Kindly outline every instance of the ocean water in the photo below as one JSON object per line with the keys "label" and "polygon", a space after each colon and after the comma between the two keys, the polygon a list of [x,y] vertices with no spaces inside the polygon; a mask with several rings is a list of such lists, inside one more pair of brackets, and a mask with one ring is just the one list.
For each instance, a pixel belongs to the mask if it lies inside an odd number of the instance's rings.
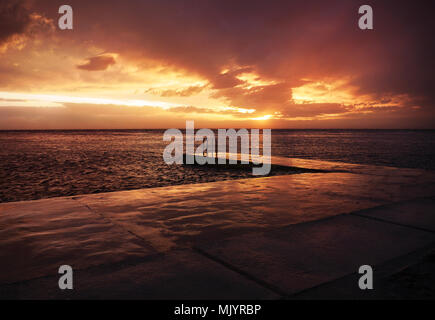
{"label": "ocean water", "polygon": [[[167,143],[162,140],[164,130],[88,130],[86,131],[0,131],[0,202],[30,200],[50,197],[123,190],[251,177],[251,170],[232,170],[207,168],[199,166],[168,166],[163,162],[162,153]],[[435,170],[435,131],[429,130],[272,130],[272,155],[379,165]],[[287,174],[296,172],[274,168],[271,174]]]}

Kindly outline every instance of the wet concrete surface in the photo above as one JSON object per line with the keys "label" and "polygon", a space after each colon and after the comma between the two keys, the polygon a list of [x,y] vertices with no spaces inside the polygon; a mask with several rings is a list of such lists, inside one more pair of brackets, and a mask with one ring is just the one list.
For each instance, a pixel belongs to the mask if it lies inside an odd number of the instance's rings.
{"label": "wet concrete surface", "polygon": [[[434,241],[435,222],[433,218],[435,173],[429,171],[370,166],[297,159],[273,158],[273,163],[326,171],[322,173],[310,173],[156,188],[0,204],[0,298],[143,298],[230,299],[247,298],[270,299],[287,297],[345,277],[361,264],[381,265],[431,245]],[[72,294],[57,289],[58,267],[65,264],[72,265],[77,282]]]}
{"label": "wet concrete surface", "polygon": [[[239,236],[208,244],[198,244],[198,248],[207,255],[234,267],[277,288],[286,295],[290,295],[342,277],[357,271],[361,265],[376,266],[396,257],[407,254],[421,248],[435,243],[435,233],[431,233],[350,215],[342,215],[265,232]],[[358,282],[353,283],[356,287]]]}

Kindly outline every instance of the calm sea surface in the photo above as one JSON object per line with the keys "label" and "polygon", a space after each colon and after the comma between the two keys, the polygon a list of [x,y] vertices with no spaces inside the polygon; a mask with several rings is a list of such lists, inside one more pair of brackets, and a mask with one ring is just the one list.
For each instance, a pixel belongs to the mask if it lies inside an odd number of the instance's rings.
{"label": "calm sea surface", "polygon": [[[162,140],[164,130],[150,130],[102,131],[0,131],[0,202],[27,200],[51,197],[152,187],[240,178],[250,176],[249,170],[242,172],[223,170],[212,170],[200,167],[182,166],[168,166],[163,162],[162,153],[167,143]],[[435,170],[435,131],[424,130],[274,130],[272,137],[272,155],[379,165]],[[283,174],[278,171],[273,174]]]}

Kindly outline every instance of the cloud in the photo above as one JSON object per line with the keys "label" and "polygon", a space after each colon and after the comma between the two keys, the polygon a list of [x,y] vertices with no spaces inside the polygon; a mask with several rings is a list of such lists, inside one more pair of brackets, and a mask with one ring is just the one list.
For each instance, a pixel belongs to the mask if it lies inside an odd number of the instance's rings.
{"label": "cloud", "polygon": [[[65,104],[65,107],[0,107],[0,128],[4,130],[25,129],[130,129],[153,128],[185,128],[185,120],[195,120],[195,127],[222,128],[254,128],[263,126],[261,122],[253,121],[247,116],[244,121],[223,119],[214,119],[207,116],[209,110],[204,110],[186,107],[184,115],[182,109],[174,110],[163,110],[151,107],[130,107],[111,105],[74,104]],[[313,120],[290,120],[284,119],[268,120],[267,127],[272,128],[304,128],[308,126],[312,128],[377,128],[384,126],[387,120],[391,128],[427,128],[434,125],[433,120],[429,115],[421,110],[415,110],[411,115],[402,108],[395,110],[380,110],[382,118],[373,113],[364,114],[352,113],[346,114],[345,118],[329,119],[317,118]],[[204,112],[203,118],[197,115],[195,111]],[[313,107],[308,104],[308,108]]]}
{"label": "cloud", "polygon": [[[89,71],[106,70],[116,62],[119,67],[126,61],[140,68],[150,62],[194,76],[208,84],[207,89],[211,97],[234,107],[256,109],[259,115],[279,113],[283,117],[315,117],[327,114],[341,114],[344,119],[350,114],[364,118],[367,111],[382,118],[377,123],[391,124],[387,118],[398,112],[372,107],[381,104],[389,104],[400,109],[400,115],[408,114],[414,119],[413,107],[420,106],[425,115],[434,118],[435,112],[435,81],[431,73],[435,68],[435,43],[432,39],[435,21],[425,2],[418,3],[402,0],[373,2],[375,31],[359,31],[357,22],[360,0],[293,0],[211,1],[191,0],[182,1],[162,0],[130,0],[127,4],[113,0],[107,0],[104,6],[95,1],[71,0],[69,4],[80,14],[76,16],[74,31],[61,39],[65,56],[70,51],[79,56],[74,49],[80,45],[99,49],[81,56],[93,56],[76,68]],[[320,100],[302,104],[295,103],[294,91],[307,82],[323,84],[311,89],[328,93],[328,104]],[[148,91],[168,98],[193,96],[203,91],[199,86],[176,87],[168,80],[168,88]],[[55,18],[56,10],[52,0],[34,1],[33,11]],[[7,37],[26,28],[26,21],[21,14],[13,13],[8,21],[15,27],[3,32]],[[80,74],[77,78],[107,84],[115,78],[109,72],[102,74],[94,73]],[[342,103],[339,92],[329,91],[328,84],[343,80],[343,85],[336,90],[346,90],[355,101]],[[122,58],[94,56],[98,52],[118,52]],[[11,83],[5,72],[0,78],[0,83]],[[362,101],[367,105],[365,109],[355,107]],[[68,76],[72,73],[56,76],[56,81]],[[250,80],[244,76],[247,72],[256,76]],[[147,81],[148,87],[152,87],[152,81]]]}
{"label": "cloud", "polygon": [[171,107],[170,112],[183,113],[216,113],[216,111],[212,109],[208,108],[202,108],[191,106],[185,106],[181,107],[178,107],[172,108]]}
{"label": "cloud", "polygon": [[0,96],[0,102],[24,102],[28,100],[20,99],[15,99],[1,98]]}
{"label": "cloud", "polygon": [[15,48],[21,50],[25,47],[29,39],[35,39],[42,33],[54,30],[54,25],[52,20],[45,17],[44,15],[36,13],[31,10],[31,0],[3,0],[0,4],[0,54],[5,52],[10,48]]}
{"label": "cloud", "polygon": [[[101,33],[115,34],[122,30],[132,32],[127,44],[121,45],[117,37],[103,38],[108,50],[115,46],[132,55],[141,53],[170,65],[198,74],[208,80],[218,92],[215,96],[220,96],[232,101],[235,105],[268,109],[266,102],[291,108],[293,104],[286,104],[291,97],[291,89],[304,79],[326,80],[351,79],[348,85],[356,87],[355,96],[370,95],[374,100],[387,94],[407,94],[415,100],[411,104],[419,103],[433,109],[435,105],[434,81],[430,73],[434,68],[435,45],[433,39],[434,19],[424,3],[411,3],[407,1],[384,1],[373,4],[375,16],[375,28],[374,32],[358,30],[357,24],[359,1],[355,0],[344,1],[336,0],[325,2],[310,0],[286,1],[254,1],[235,3],[228,1],[132,1],[128,8],[113,3],[115,10],[129,18],[109,25],[108,19],[113,19],[108,11],[99,13],[106,29],[95,33],[95,39],[101,38]],[[275,91],[275,99],[268,92],[279,88],[272,86],[255,89],[243,87],[244,82],[237,77],[245,67],[256,72],[261,79],[268,78],[287,85],[281,85],[282,92]],[[222,74],[224,68],[235,70]]]}
{"label": "cloud", "polygon": [[336,103],[308,103],[306,104],[296,104],[290,105],[283,111],[282,115],[284,118],[301,117],[314,117],[324,115],[338,114],[342,114],[348,112],[352,107]]}
{"label": "cloud", "polygon": [[173,113],[178,113],[188,115],[192,113],[199,114],[231,115],[244,118],[251,117],[254,112],[249,112],[245,109],[233,108],[224,108],[218,110],[214,108],[206,108],[191,106],[181,106],[179,107],[174,107],[167,110],[168,112]]}
{"label": "cloud", "polygon": [[85,63],[77,66],[78,70],[79,69],[90,71],[101,71],[106,70],[109,66],[113,65],[117,62],[116,61],[113,55],[107,54],[104,54],[97,56],[86,59],[88,61]]}
{"label": "cloud", "polygon": [[244,83],[245,82],[237,78],[237,76],[245,72],[251,72],[253,68],[238,68],[238,69],[219,74],[215,76],[214,76],[210,79],[213,85],[214,90],[215,89],[225,89],[234,87],[240,85]]}
{"label": "cloud", "polygon": [[[65,103],[63,107],[0,107],[0,126],[1,130],[20,129],[100,129],[106,128],[111,129],[146,128],[154,128],[165,127],[161,121],[163,112],[160,108],[146,107],[129,107],[114,105],[105,105],[83,104]],[[175,121],[181,122],[180,117],[172,119],[166,119],[169,125],[175,124]]]}
{"label": "cloud", "polygon": [[161,96],[162,97],[177,97],[175,96],[182,97],[189,97],[200,93],[207,87],[205,86],[190,86],[190,87],[182,89],[175,89],[161,90],[151,89],[145,90],[145,93],[157,94]]}
{"label": "cloud", "polygon": [[0,4],[0,44],[1,44],[8,40],[11,36],[19,34],[24,33],[26,29],[29,25],[31,21],[30,14],[29,10],[24,1],[20,1],[2,1]]}

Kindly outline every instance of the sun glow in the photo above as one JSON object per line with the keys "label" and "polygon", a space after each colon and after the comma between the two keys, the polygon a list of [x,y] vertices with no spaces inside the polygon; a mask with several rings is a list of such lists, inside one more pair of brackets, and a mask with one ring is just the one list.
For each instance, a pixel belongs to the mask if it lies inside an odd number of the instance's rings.
{"label": "sun glow", "polygon": [[268,120],[272,118],[274,116],[272,115],[265,115],[263,116],[254,118],[250,118],[251,120],[255,120],[259,121],[264,120]]}
{"label": "sun glow", "polygon": [[293,101],[298,104],[307,103],[348,103],[350,104],[354,102],[355,98],[351,91],[353,89],[346,86],[347,81],[333,81],[329,82],[319,81],[310,81],[302,86],[298,87],[292,89],[292,93]]}
{"label": "sun glow", "polygon": [[260,77],[258,74],[251,72],[249,73],[243,73],[237,76],[236,78],[246,83],[243,85],[241,85],[247,89],[250,89],[256,87],[266,86],[276,84],[276,82],[262,79]]}
{"label": "sun glow", "polygon": [[115,105],[137,107],[159,107],[164,109],[168,109],[172,107],[178,107],[182,105],[178,104],[159,101],[142,100],[132,99],[121,99],[103,98],[81,97],[65,96],[61,95],[39,94],[14,93],[6,92],[0,92],[0,98],[11,101],[30,101],[47,102],[50,104],[56,103],[60,104],[65,103],[93,104],[100,105]]}

